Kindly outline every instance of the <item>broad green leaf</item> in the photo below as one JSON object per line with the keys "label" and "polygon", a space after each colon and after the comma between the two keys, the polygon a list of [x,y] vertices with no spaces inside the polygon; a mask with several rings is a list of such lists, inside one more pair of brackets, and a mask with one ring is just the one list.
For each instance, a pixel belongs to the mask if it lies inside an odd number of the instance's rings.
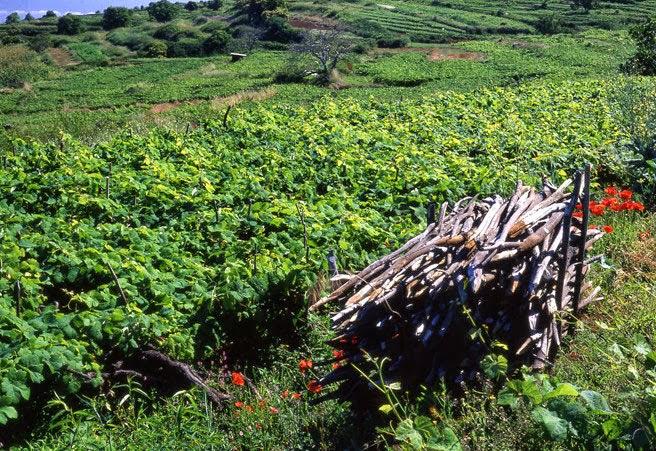
{"label": "broad green leaf", "polygon": [[617,418],[612,418],[602,423],[602,429],[604,434],[607,439],[611,441],[619,438],[622,434],[622,426],[620,422]]}
{"label": "broad green leaf", "polygon": [[609,406],[604,396],[597,392],[589,390],[585,390],[580,393],[581,399],[582,397],[590,409],[594,411],[603,412],[610,412]]}
{"label": "broad green leaf", "polygon": [[537,407],[532,412],[532,418],[536,421],[543,425],[543,426],[553,440],[562,441],[567,438],[568,428],[568,422],[554,414],[554,413],[542,407]]}
{"label": "broad green leaf", "polygon": [[389,414],[393,409],[393,407],[389,404],[384,404],[379,407],[379,411],[383,412],[385,414]]}
{"label": "broad green leaf", "polygon": [[566,396],[575,397],[579,395],[578,391],[572,384],[566,383],[562,383],[557,385],[555,389],[551,391],[544,396],[544,401],[557,397]]}

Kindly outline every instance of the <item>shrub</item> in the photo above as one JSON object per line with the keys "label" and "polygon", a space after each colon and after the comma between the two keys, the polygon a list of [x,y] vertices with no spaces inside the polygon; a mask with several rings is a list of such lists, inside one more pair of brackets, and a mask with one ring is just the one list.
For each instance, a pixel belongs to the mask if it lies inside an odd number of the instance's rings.
{"label": "shrub", "polygon": [[116,30],[107,35],[107,40],[113,44],[127,47],[131,50],[140,50],[144,48],[153,41],[152,37],[144,33],[141,33],[128,30]]}
{"label": "shrub", "polygon": [[75,42],[68,45],[68,47],[72,52],[74,54],[75,58],[84,63],[98,65],[107,61],[107,56],[103,52],[99,45],[86,42]]}
{"label": "shrub", "polygon": [[266,20],[266,28],[262,39],[283,43],[298,42],[301,38],[300,32],[293,28],[286,19],[282,17],[274,16]]}
{"label": "shrub", "polygon": [[168,56],[173,57],[185,57],[200,56],[202,53],[202,41],[194,39],[184,38],[186,39],[180,39],[179,41],[170,43],[168,47]]}
{"label": "shrub", "polygon": [[142,50],[142,56],[157,58],[164,57],[166,56],[168,51],[168,47],[166,43],[160,40],[154,40],[147,44]]}
{"label": "shrub", "polygon": [[28,12],[24,18],[24,21],[32,21],[36,19],[32,16],[32,14]]}
{"label": "shrub", "polygon": [[48,48],[53,46],[52,39],[50,35],[46,34],[42,34],[31,38],[28,41],[28,47],[32,50],[36,52],[43,52]]}
{"label": "shrub", "polygon": [[19,13],[13,12],[7,16],[5,22],[7,24],[15,24],[20,22],[20,18],[18,14]]}
{"label": "shrub", "polygon": [[103,12],[102,25],[103,29],[108,30],[127,26],[130,22],[132,16],[132,12],[130,9],[122,7],[109,7]]}
{"label": "shrub", "polygon": [[57,17],[57,15],[54,11],[50,10],[49,10],[45,13],[44,18],[53,18]]}
{"label": "shrub", "polygon": [[216,30],[208,37],[203,41],[202,47],[205,54],[211,54],[220,52],[224,50],[230,41],[231,37],[229,33],[225,30]]}
{"label": "shrub", "polygon": [[286,12],[287,2],[286,0],[238,0],[237,5],[241,12],[247,15],[251,22],[259,24],[274,16],[284,16]]}
{"label": "shrub", "polygon": [[377,43],[378,47],[385,48],[400,48],[405,47],[411,42],[407,36],[384,36],[377,39]]}
{"label": "shrub", "polygon": [[274,75],[273,82],[282,84],[287,83],[303,83],[308,75],[308,72],[305,66],[296,61],[291,61],[287,64]]}
{"label": "shrub", "polygon": [[355,53],[360,54],[364,54],[368,52],[374,47],[375,43],[375,42],[369,39],[363,39],[354,44],[352,51]]}
{"label": "shrub", "polygon": [[177,16],[178,12],[178,7],[172,3],[166,0],[159,0],[159,1],[151,3],[146,8],[151,18],[159,22],[167,22],[173,20]]}
{"label": "shrub", "polygon": [[549,14],[543,15],[539,17],[534,26],[538,32],[549,35],[550,34],[555,34],[561,32],[563,27],[563,21],[561,17],[553,13]]}
{"label": "shrub", "polygon": [[193,1],[190,1],[185,4],[185,9],[188,11],[194,11],[199,9],[199,6],[197,2]]}
{"label": "shrub", "polygon": [[80,17],[72,14],[68,14],[59,18],[57,25],[57,33],[67,35],[75,35],[79,34],[82,30],[82,22]]}
{"label": "shrub", "polygon": [[628,62],[623,65],[623,69],[627,72],[635,74],[652,76],[656,74],[656,18],[653,18],[633,28],[629,33],[635,42],[636,46],[636,53]]}
{"label": "shrub", "polygon": [[176,24],[170,23],[160,27],[153,33],[153,37],[163,40],[169,41],[173,41],[177,40],[179,35],[182,33],[182,29]]}
{"label": "shrub", "polygon": [[208,0],[210,1],[206,2],[208,8],[209,8],[213,10],[219,10],[223,4],[222,0]]}
{"label": "shrub", "polygon": [[48,67],[43,63],[35,52],[22,46],[15,46],[13,45],[0,47],[0,86],[5,87],[19,87],[25,83],[40,78],[45,77],[48,73]]}

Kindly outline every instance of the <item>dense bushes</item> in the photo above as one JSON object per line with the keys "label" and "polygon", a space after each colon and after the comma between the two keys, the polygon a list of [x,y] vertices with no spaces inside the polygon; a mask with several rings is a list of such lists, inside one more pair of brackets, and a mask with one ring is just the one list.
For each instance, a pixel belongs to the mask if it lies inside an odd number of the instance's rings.
{"label": "dense bushes", "polygon": [[377,43],[378,47],[385,48],[399,48],[406,47],[410,42],[409,38],[405,36],[384,36],[377,39]]}
{"label": "dense bushes", "polygon": [[636,44],[636,53],[624,66],[625,71],[636,74],[652,76],[656,75],[656,17],[648,20],[640,25],[633,28],[630,33]]}
{"label": "dense bushes", "polygon": [[59,34],[72,35],[76,35],[82,32],[82,22],[80,17],[76,15],[68,14],[59,18],[57,24],[57,31]]}
{"label": "dense bushes", "polygon": [[561,32],[563,29],[563,21],[561,17],[553,13],[540,16],[534,25],[537,31],[543,34],[555,34]]}
{"label": "dense bushes", "polygon": [[151,18],[159,22],[167,22],[173,20],[177,16],[178,12],[178,6],[166,0],[159,0],[159,1],[151,3],[146,8]]}
{"label": "dense bushes", "polygon": [[130,9],[122,7],[109,7],[104,11],[102,21],[102,25],[105,30],[109,30],[121,27],[125,27],[129,24],[132,17],[132,12]]}
{"label": "dense bushes", "polygon": [[48,67],[42,63],[38,54],[22,46],[16,45],[8,45],[6,46],[0,46],[0,87],[20,87],[23,83],[32,81],[47,75],[49,71]]}

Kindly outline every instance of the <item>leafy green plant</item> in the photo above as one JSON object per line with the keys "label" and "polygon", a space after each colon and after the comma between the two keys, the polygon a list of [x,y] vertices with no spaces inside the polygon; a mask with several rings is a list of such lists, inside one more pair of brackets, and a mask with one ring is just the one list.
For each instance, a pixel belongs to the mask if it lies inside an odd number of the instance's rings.
{"label": "leafy green plant", "polygon": [[387,360],[386,358],[378,360],[368,355],[364,356],[373,366],[375,371],[371,374],[367,374],[359,368],[355,367],[364,379],[384,396],[387,402],[379,407],[379,411],[386,415],[391,415],[395,418],[390,423],[388,427],[380,430],[383,437],[387,435],[393,438],[403,449],[412,450],[430,450],[443,451],[450,450],[454,451],[462,449],[458,439],[451,429],[439,424],[428,417],[416,414],[409,409],[407,402],[402,402],[396,393],[402,388],[399,382],[386,382],[383,373],[383,368]]}

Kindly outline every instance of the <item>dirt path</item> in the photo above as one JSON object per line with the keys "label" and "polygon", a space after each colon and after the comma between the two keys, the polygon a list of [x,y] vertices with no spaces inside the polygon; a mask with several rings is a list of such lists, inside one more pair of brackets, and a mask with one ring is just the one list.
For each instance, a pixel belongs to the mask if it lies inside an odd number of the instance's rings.
{"label": "dirt path", "polygon": [[54,63],[59,67],[68,67],[73,66],[79,64],[79,62],[73,60],[72,54],[68,50],[61,48],[49,48],[49,53]]}

